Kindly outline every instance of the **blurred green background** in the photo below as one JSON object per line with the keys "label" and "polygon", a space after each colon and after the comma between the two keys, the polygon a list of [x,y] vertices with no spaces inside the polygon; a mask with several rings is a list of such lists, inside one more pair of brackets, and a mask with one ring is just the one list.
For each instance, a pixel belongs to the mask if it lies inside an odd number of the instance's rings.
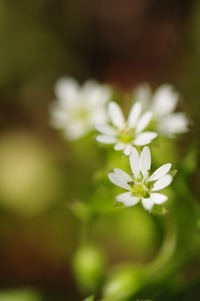
{"label": "blurred green background", "polygon": [[[65,140],[60,133],[49,126],[49,106],[55,98],[54,91],[55,82],[61,77],[67,75],[73,76],[81,83],[90,78],[95,78],[100,81],[126,91],[143,82],[147,82],[154,88],[164,83],[172,83],[183,96],[184,100],[181,108],[188,113],[193,121],[190,133],[176,142],[177,157],[173,162],[176,166],[186,157],[189,147],[193,143],[199,150],[200,105],[200,2],[193,0],[101,0],[20,0],[0,0],[0,99],[1,103],[0,116],[0,301],[63,300],[78,301],[88,294],[77,284],[71,266],[73,256],[79,247],[82,224],[69,208],[71,198],[88,198],[93,188],[92,175],[96,170],[102,167],[104,154],[90,148],[94,144],[93,140],[84,145],[77,143],[74,147]],[[130,261],[135,264],[143,264],[152,260],[159,251],[165,231],[165,221],[135,207],[110,216],[104,216],[97,221],[92,230],[97,244],[106,255],[107,271],[117,264]],[[179,246],[181,250],[187,245],[196,246],[194,258],[189,247],[183,256],[187,264],[176,277],[175,286],[177,290],[173,298],[162,288],[154,300],[198,300],[200,296],[198,268],[200,260],[199,225],[193,224],[194,213],[199,205],[196,199],[195,206],[179,202],[174,207],[173,219],[178,219],[178,224],[181,231]],[[199,173],[198,165],[194,173],[192,167],[186,182],[179,185],[188,186],[197,200],[200,196]],[[77,270],[78,277],[87,284],[87,275]],[[178,288],[186,285],[189,279],[193,280],[183,294]],[[147,290],[147,297],[154,296],[151,289]],[[174,154],[170,154],[167,158],[173,159]],[[171,283],[166,290],[170,291]]]}

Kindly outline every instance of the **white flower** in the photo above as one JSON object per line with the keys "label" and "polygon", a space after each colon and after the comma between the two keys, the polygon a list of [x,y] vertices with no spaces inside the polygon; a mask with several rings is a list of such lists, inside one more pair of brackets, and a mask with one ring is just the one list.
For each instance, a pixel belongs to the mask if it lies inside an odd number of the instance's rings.
{"label": "white flower", "polygon": [[147,126],[151,120],[152,116],[152,112],[148,111],[142,114],[142,108],[141,103],[137,102],[133,104],[129,113],[127,120],[126,121],[121,109],[118,104],[114,102],[110,102],[108,106],[108,112],[111,122],[111,126],[107,123],[101,124],[95,124],[95,127],[101,134],[96,137],[97,141],[107,144],[114,144],[114,150],[123,150],[125,155],[129,155],[132,145],[142,146],[151,143],[152,140],[157,137],[157,133],[148,131],[144,131]]}
{"label": "white flower", "polygon": [[69,139],[74,140],[80,138],[88,133],[93,130],[93,124],[96,122],[105,122],[107,119],[107,113],[105,105],[111,96],[111,89],[106,85],[101,85],[95,81],[91,80],[86,81],[81,87],[77,81],[70,77],[66,77],[59,80],[55,87],[55,93],[58,100],[50,107],[51,117],[50,122],[52,126],[59,129],[63,129],[65,136]]}
{"label": "white flower", "polygon": [[160,205],[167,201],[168,197],[163,194],[157,192],[168,186],[172,181],[172,176],[168,173],[171,168],[171,164],[169,163],[163,165],[159,168],[152,174],[149,173],[151,165],[151,154],[149,149],[146,145],[142,150],[140,156],[137,150],[133,147],[130,154],[129,159],[132,173],[130,175],[118,168],[114,169],[114,171],[109,173],[108,176],[111,182],[120,187],[129,191],[118,195],[116,198],[117,201],[123,203],[127,207],[136,205],[141,200],[143,207],[147,210],[151,210],[155,204]]}
{"label": "white flower", "polygon": [[150,88],[147,84],[143,84],[136,89],[134,95],[135,100],[141,102],[145,109],[150,109],[153,113],[153,119],[152,117],[153,124],[153,128],[161,134],[168,136],[173,136],[177,134],[181,134],[188,131],[188,127],[189,121],[185,113],[181,112],[174,112],[177,106],[180,95],[174,89],[171,85],[167,84],[162,85],[156,90],[153,95]]}

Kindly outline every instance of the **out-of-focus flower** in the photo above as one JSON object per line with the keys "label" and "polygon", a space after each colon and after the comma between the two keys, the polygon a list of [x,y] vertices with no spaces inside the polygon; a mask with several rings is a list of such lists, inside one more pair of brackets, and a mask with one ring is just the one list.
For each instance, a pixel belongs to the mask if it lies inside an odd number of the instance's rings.
{"label": "out-of-focus flower", "polygon": [[132,145],[142,146],[151,143],[152,140],[157,137],[157,133],[148,131],[144,131],[150,122],[152,118],[152,112],[148,111],[142,114],[142,108],[141,103],[137,102],[132,105],[130,112],[126,121],[121,109],[118,104],[114,102],[110,102],[108,106],[108,113],[110,118],[111,124],[105,123],[100,124],[96,123],[95,127],[101,134],[96,137],[97,141],[107,144],[114,144],[114,150],[123,150],[125,155],[129,155]]}
{"label": "out-of-focus flower", "polygon": [[169,163],[163,165],[159,168],[151,175],[149,173],[151,165],[151,154],[149,149],[146,145],[142,150],[140,156],[136,148],[132,147],[131,152],[129,159],[132,172],[131,175],[122,170],[118,168],[108,174],[110,181],[116,185],[129,191],[118,195],[116,198],[117,201],[123,203],[127,207],[136,205],[141,200],[143,207],[147,210],[151,210],[155,204],[160,205],[167,201],[168,197],[166,195],[156,192],[168,186],[172,181],[173,177],[168,173],[171,168],[171,164]]}
{"label": "out-of-focus flower", "polygon": [[51,118],[50,122],[52,126],[58,129],[63,129],[66,137],[71,140],[75,140],[80,138],[84,136],[93,130],[93,124],[96,122],[105,122],[107,119],[107,114],[106,110],[105,105],[110,98],[112,92],[110,87],[106,85],[102,85],[93,80],[89,80],[84,83],[81,87],[76,80],[70,77],[66,77],[59,80],[55,87],[55,92],[57,99],[50,108]]}
{"label": "out-of-focus flower", "polygon": [[138,87],[134,92],[134,99],[142,103],[144,109],[151,110],[153,114],[152,121],[151,126],[152,124],[152,129],[156,131],[160,134],[173,137],[177,134],[187,133],[189,121],[185,113],[181,112],[174,112],[177,106],[180,96],[178,92],[172,86],[168,84],[161,85],[153,94],[148,84],[143,84]]}

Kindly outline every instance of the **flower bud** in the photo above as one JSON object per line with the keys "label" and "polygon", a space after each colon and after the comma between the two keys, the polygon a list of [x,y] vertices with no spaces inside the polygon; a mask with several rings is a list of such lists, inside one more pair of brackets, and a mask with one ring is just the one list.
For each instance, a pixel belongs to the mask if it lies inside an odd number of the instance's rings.
{"label": "flower bud", "polygon": [[121,301],[125,300],[133,295],[142,286],[144,278],[144,273],[141,267],[126,267],[128,266],[120,268],[116,271],[115,272],[108,281],[104,288],[103,293],[103,300],[106,301]]}
{"label": "flower bud", "polygon": [[91,245],[87,245],[79,249],[75,256],[73,260],[72,267],[75,277],[80,288],[84,291],[90,292],[95,290],[103,276],[105,265],[105,260],[103,255],[101,251],[96,247]]}

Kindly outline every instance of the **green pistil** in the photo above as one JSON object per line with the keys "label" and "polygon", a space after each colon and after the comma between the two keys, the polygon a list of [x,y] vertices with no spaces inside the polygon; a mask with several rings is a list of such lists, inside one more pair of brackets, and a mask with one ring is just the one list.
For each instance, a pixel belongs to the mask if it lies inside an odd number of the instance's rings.
{"label": "green pistil", "polygon": [[134,137],[134,129],[126,127],[122,130],[121,131],[119,135],[119,140],[124,143],[129,143],[133,141]]}
{"label": "green pistil", "polygon": [[145,198],[146,197],[148,197],[149,193],[149,189],[146,187],[147,186],[141,183],[135,183],[133,182],[128,184],[131,186],[131,192],[133,196]]}

